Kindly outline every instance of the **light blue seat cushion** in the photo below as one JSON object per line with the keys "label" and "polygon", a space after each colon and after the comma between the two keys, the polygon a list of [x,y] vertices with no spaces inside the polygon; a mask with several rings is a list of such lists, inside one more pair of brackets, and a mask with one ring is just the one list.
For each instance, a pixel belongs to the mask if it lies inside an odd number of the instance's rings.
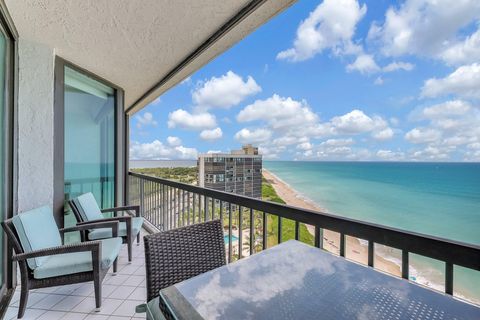
{"label": "light blue seat cushion", "polygon": [[104,218],[98,205],[93,194],[90,192],[82,195],[76,198],[76,201],[79,206],[80,213],[85,221],[91,221],[100,219]]}
{"label": "light blue seat cushion", "polygon": [[[107,238],[112,237],[112,229],[110,228],[103,228],[99,229],[94,229],[90,232],[89,233],[89,240],[103,239]],[[132,220],[132,237],[134,237],[139,233],[141,228],[143,224],[143,218],[141,217],[133,217]],[[118,236],[122,237],[127,235],[126,223],[122,221],[119,225]]]}
{"label": "light blue seat cushion", "polygon": [[[34,271],[34,278],[40,279],[89,271],[93,271],[91,251],[86,252],[79,252],[48,256],[41,266],[37,267]],[[101,254],[101,268],[106,269],[110,268],[117,257],[120,251],[122,244],[122,239],[117,237],[118,238],[112,238],[101,240],[102,253]]]}
{"label": "light blue seat cushion", "polygon": [[[61,237],[51,209],[47,206],[43,206],[17,215],[12,218],[12,221],[20,240],[23,249],[25,253],[38,250],[62,245]],[[49,257],[38,257],[36,258],[28,259],[27,262],[30,268],[34,269],[42,265]]]}

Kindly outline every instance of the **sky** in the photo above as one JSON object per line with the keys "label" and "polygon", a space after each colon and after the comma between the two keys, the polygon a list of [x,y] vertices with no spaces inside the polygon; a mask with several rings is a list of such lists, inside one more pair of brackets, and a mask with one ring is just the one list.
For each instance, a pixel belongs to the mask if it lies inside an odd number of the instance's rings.
{"label": "sky", "polygon": [[480,161],[480,0],[422,0],[388,1],[327,0],[321,1],[301,0],[270,21],[131,117],[130,159],[196,159],[198,153],[227,152],[249,142],[258,146],[265,159],[283,160],[400,161]]}

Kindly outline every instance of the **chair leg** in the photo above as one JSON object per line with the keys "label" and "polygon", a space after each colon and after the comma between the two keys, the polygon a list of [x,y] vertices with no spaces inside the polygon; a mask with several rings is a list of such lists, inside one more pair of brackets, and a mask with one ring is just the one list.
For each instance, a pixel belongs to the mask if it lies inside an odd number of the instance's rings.
{"label": "chair leg", "polygon": [[117,271],[118,261],[118,257],[114,260],[113,265],[113,275],[116,275]]}
{"label": "chair leg", "polygon": [[129,238],[127,241],[128,255],[128,260],[130,264],[132,260],[132,242]]}
{"label": "chair leg", "polygon": [[24,315],[26,308],[28,300],[28,296],[29,292],[25,285],[22,282],[20,300],[18,314],[18,318],[22,318]]}
{"label": "chair leg", "polygon": [[140,245],[140,232],[138,233],[136,239],[137,237],[137,246]]}
{"label": "chair leg", "polygon": [[101,307],[102,293],[102,286],[101,280],[99,275],[95,275],[97,276],[94,276],[94,281],[95,299],[96,308],[95,311],[98,312],[99,312]]}

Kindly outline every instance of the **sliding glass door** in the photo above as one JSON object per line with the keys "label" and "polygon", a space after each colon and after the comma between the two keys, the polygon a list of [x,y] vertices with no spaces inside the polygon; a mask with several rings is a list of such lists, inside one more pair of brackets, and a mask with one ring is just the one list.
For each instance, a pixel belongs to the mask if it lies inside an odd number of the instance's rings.
{"label": "sliding glass door", "polygon": [[[14,47],[16,36],[11,30],[9,23],[5,18],[4,7],[0,4],[0,104],[0,222],[11,217],[13,213],[13,160],[13,134],[14,84],[14,56],[15,52]],[[13,286],[11,254],[8,250],[6,235],[0,230],[0,301],[3,303],[7,300],[4,299],[6,291]],[[0,318],[3,306],[3,304],[0,307]]]}
{"label": "sliding glass door", "polygon": [[[0,32],[0,105],[0,180],[0,208],[5,208],[5,188],[7,185],[5,177],[6,158],[5,137],[8,136],[6,130],[6,122],[5,111],[7,103],[5,97],[5,91],[7,64],[7,36],[2,32]],[[5,282],[5,265],[6,255],[4,242],[5,238],[3,232],[0,232],[0,254],[2,258],[2,262],[0,265],[0,288],[4,288]],[[0,221],[2,221],[6,218],[4,213],[0,213]]]}
{"label": "sliding glass door", "polygon": [[[113,207],[115,198],[115,90],[111,87],[84,74],[65,65],[64,72],[64,185],[65,201],[86,192],[92,192],[101,208]],[[68,205],[65,205],[65,227],[76,223],[75,217],[70,211]]]}

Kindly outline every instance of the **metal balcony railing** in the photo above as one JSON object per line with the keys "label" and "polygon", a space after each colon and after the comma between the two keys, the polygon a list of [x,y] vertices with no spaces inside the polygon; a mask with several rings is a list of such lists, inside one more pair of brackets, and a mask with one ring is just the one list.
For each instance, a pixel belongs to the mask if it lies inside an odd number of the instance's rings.
{"label": "metal balcony railing", "polygon": [[[365,240],[368,244],[368,266],[374,267],[375,244],[380,244],[401,250],[401,274],[404,279],[409,279],[409,254],[416,254],[445,262],[445,293],[453,295],[454,277],[454,265],[480,271],[480,246],[402,230],[324,213],[261,200],[172,181],[155,177],[129,172],[128,194],[129,204],[138,204],[145,219],[161,231],[172,229],[213,219],[219,219],[223,221],[228,258],[229,262],[265,249],[272,244],[270,240],[272,229],[275,234],[275,244],[284,241],[282,229],[287,221],[294,226],[294,239],[300,239],[300,228],[302,224],[313,226],[314,230],[313,245],[324,249],[322,233],[324,229],[340,233],[339,256],[345,256],[346,236],[350,236]],[[275,225],[267,225],[273,221]]]}

